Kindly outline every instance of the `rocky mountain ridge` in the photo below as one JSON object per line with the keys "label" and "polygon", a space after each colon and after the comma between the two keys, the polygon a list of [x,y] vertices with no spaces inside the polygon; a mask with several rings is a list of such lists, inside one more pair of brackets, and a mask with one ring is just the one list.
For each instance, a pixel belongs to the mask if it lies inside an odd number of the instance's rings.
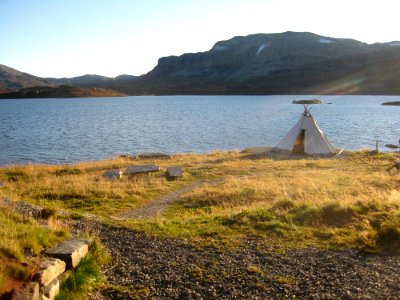
{"label": "rocky mountain ridge", "polygon": [[[94,75],[86,75],[78,77],[58,79],[45,78],[49,85],[58,84],[104,87],[132,95],[156,94],[160,95],[173,94],[387,94],[400,95],[400,42],[396,41],[385,43],[366,44],[355,40],[326,37],[306,32],[286,32],[273,34],[256,34],[245,36],[237,36],[225,41],[219,41],[208,51],[160,58],[156,67],[145,75],[139,76],[123,75],[113,78]],[[0,76],[0,82],[4,81]]]}

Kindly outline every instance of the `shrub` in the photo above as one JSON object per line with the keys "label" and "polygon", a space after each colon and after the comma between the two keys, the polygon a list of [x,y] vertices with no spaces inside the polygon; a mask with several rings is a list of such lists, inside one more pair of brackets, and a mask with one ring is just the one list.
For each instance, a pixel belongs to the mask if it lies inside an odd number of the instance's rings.
{"label": "shrub", "polygon": [[16,182],[22,180],[27,180],[29,178],[27,174],[25,172],[21,171],[6,171],[5,174],[7,178],[8,181],[12,182]]}

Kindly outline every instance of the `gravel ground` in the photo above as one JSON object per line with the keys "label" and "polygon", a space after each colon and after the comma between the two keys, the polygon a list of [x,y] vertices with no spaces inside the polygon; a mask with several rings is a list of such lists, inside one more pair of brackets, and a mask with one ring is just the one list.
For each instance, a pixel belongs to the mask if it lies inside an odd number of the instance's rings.
{"label": "gravel ground", "polygon": [[110,288],[100,291],[101,299],[130,299],[134,298],[151,299],[275,299],[290,298],[313,299],[400,299],[400,256],[367,255],[354,250],[338,251],[311,249],[297,249],[289,250],[282,254],[277,253],[272,246],[267,246],[260,240],[243,240],[243,245],[233,250],[219,247],[198,247],[183,240],[151,237],[139,232],[97,224],[96,228],[104,244],[110,249],[112,256],[112,263],[106,274],[110,284],[125,287],[121,290]]}

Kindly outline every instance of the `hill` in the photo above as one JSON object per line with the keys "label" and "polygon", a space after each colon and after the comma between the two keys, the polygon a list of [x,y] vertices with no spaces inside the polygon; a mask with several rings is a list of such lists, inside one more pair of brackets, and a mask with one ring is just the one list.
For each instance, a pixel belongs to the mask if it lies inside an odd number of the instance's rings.
{"label": "hill", "polygon": [[101,87],[108,88],[131,95],[156,94],[160,95],[183,94],[352,94],[371,94],[400,95],[400,42],[367,44],[356,40],[326,37],[306,32],[286,32],[273,34],[256,34],[245,36],[237,36],[225,41],[219,41],[208,51],[160,58],[156,67],[143,76],[121,75],[113,78],[96,75],[87,75],[71,78],[39,78],[1,65],[0,89],[7,91],[21,87],[66,85]]}
{"label": "hill", "polygon": [[115,82],[114,87],[129,94],[400,94],[400,87],[397,83],[400,76],[400,47],[395,43],[369,45],[355,40],[330,38],[310,33],[287,32],[275,34],[259,34],[235,37],[229,40],[217,42],[209,51],[160,58],[157,66],[147,74],[132,81],[119,84]]}
{"label": "hill", "polygon": [[21,72],[15,69],[0,64],[0,92],[8,92],[17,90],[21,88],[33,87],[36,86],[56,86],[57,84],[53,81],[31,75],[27,73]]}
{"label": "hill", "polygon": [[34,87],[21,89],[17,91],[0,94],[0,99],[8,99],[31,98],[65,98],[98,97],[111,97],[126,96],[125,94],[108,89],[103,88],[85,87],[80,87],[72,86],[62,85],[58,87]]}

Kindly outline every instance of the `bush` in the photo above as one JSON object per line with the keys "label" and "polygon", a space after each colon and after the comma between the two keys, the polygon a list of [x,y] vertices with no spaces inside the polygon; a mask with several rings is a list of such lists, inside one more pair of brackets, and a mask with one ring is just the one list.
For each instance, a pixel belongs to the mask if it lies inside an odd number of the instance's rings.
{"label": "bush", "polygon": [[27,180],[29,178],[27,174],[25,172],[21,171],[8,171],[4,173],[6,174],[7,180],[11,182],[15,182],[21,180]]}

